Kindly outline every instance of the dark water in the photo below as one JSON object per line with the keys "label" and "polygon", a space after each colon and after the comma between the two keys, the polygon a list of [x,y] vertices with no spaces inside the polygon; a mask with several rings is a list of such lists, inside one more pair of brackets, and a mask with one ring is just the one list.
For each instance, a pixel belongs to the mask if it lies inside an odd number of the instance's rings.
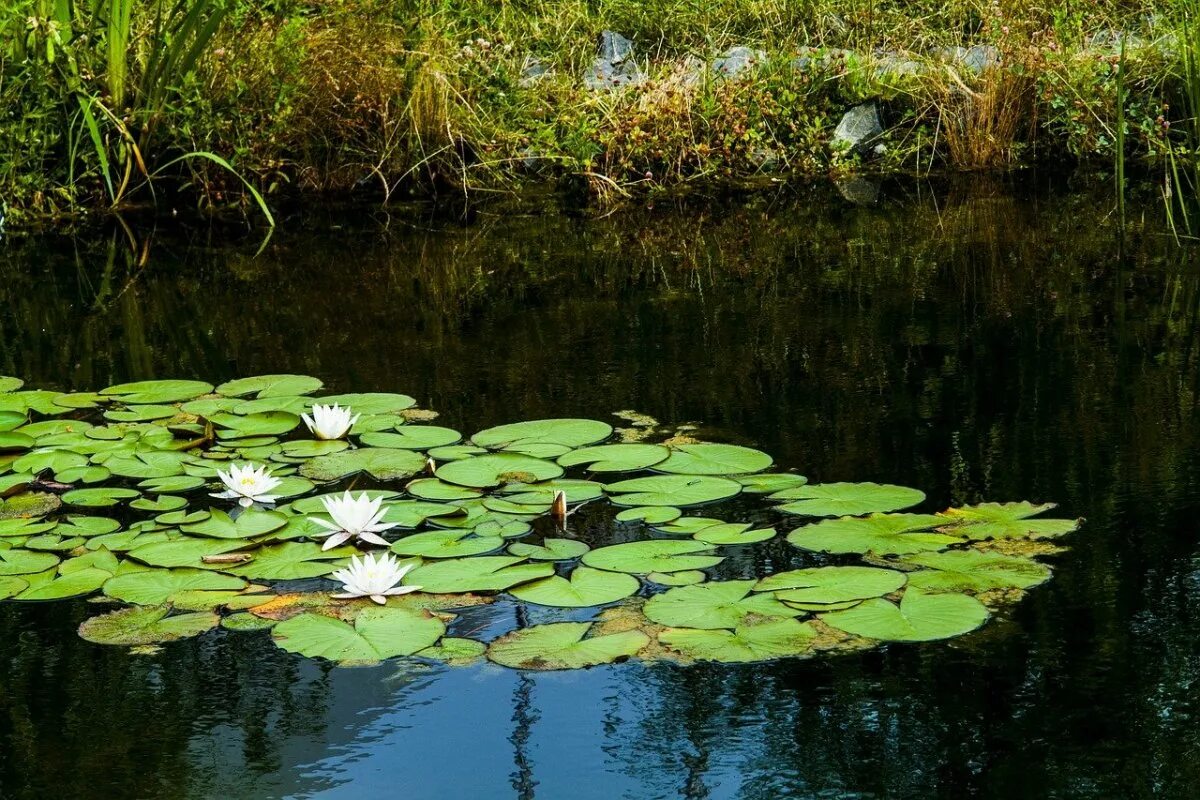
{"label": "dark water", "polygon": [[815,480],[890,480],[924,488],[932,508],[978,500],[1053,500],[1088,521],[1055,563],[1056,575],[1008,616],[951,643],[895,647],[833,659],[736,666],[621,665],[563,674],[527,674],[486,666],[450,668],[394,662],[374,669],[335,669],[276,649],[264,635],[213,632],[145,657],[80,641],[71,629],[90,613],[86,604],[0,605],[0,798],[407,798],[422,800],[673,798],[1191,798],[1200,795],[1200,462],[1197,416],[1200,274],[1196,255],[1138,216],[1122,239],[1107,194],[976,184],[968,187],[894,187],[879,206],[859,209],[824,191],[677,208],[627,209],[598,220],[560,212],[553,202],[477,212],[467,221],[414,214],[292,218],[256,258],[257,243],[225,229],[120,232],[0,242],[0,370],[39,386],[87,389],[133,378],[194,377],[212,381],[269,371],[319,374],[333,390],[407,391],[464,432],[515,419],[639,410],[671,423],[700,422],[719,439],[755,444]]}

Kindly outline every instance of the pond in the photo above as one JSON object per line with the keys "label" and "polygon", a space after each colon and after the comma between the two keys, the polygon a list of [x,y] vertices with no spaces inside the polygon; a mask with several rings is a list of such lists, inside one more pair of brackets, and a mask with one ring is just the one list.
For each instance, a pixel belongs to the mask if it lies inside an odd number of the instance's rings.
{"label": "pond", "polygon": [[[975,631],[952,639],[741,664],[640,659],[554,673],[403,657],[353,669],[278,648],[266,633],[218,629],[142,652],[88,642],[74,633],[81,622],[111,608],[83,600],[0,604],[0,797],[145,798],[669,798],[1192,797],[1200,777],[1200,552],[1197,547],[1200,272],[1195,254],[1154,223],[1154,204],[1121,236],[1110,192],[1023,180],[1013,184],[890,184],[873,206],[856,206],[825,187],[580,214],[552,196],[460,213],[359,210],[295,213],[265,245],[242,230],[174,226],[7,239],[0,246],[0,375],[18,376],[31,388],[89,392],[126,381],[172,378],[218,383],[272,372],[319,376],[325,393],[403,392],[465,434],[513,421],[580,416],[622,427],[646,414],[668,433],[762,450],[812,483],[877,481],[922,490],[921,514],[986,501],[1058,502],[1054,517],[1086,519],[1046,561],[1054,575]],[[592,616],[501,600],[461,611],[455,634],[488,641],[516,627]],[[737,578],[797,567],[782,537],[730,559]],[[754,519],[789,532],[801,524],[759,504]],[[591,505],[567,521],[585,532],[605,524]]]}

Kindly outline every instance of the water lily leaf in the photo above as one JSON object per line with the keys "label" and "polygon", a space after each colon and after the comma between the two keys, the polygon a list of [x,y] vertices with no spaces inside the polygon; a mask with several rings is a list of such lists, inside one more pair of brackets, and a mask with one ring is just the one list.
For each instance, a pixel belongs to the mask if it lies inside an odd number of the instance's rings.
{"label": "water lily leaf", "polygon": [[506,449],[513,450],[514,446],[521,447],[532,445],[557,445],[569,448],[576,448],[602,441],[610,436],[613,430],[611,426],[599,421],[583,419],[544,419],[501,425],[478,432],[471,438],[472,444],[491,449]]}
{"label": "water lily leaf", "polygon": [[122,402],[128,404],[161,404],[187,401],[211,392],[214,387],[210,384],[198,381],[180,380],[154,380],[120,384],[101,390],[100,395],[115,396]]}
{"label": "water lily leaf", "polygon": [[151,513],[166,513],[179,510],[187,506],[188,502],[185,498],[163,494],[153,499],[143,498],[133,501],[129,504],[130,508]]}
{"label": "water lily leaf", "polygon": [[251,592],[257,587],[249,587],[246,592],[223,590],[183,590],[172,595],[170,606],[176,610],[193,611],[211,611],[223,608],[238,611],[260,606],[277,595]]}
{"label": "water lily leaf", "polygon": [[219,385],[216,389],[217,393],[229,397],[244,397],[252,395],[258,398],[267,398],[285,396],[307,395],[322,388],[323,382],[317,378],[303,375],[280,374],[278,375],[266,375],[237,379]]}
{"label": "water lily leaf", "polygon": [[145,479],[138,484],[138,488],[151,493],[162,493],[176,494],[197,490],[205,485],[205,480],[199,477],[187,475],[178,475],[165,477]]}
{"label": "water lily leaf", "polygon": [[572,505],[597,499],[603,496],[604,488],[602,484],[592,481],[560,478],[539,483],[511,483],[498,488],[498,493],[504,496],[504,500],[518,505],[533,506],[550,506],[557,492],[562,491],[568,504]]}
{"label": "water lily leaf", "polygon": [[672,450],[660,445],[623,443],[586,447],[572,451],[557,458],[559,466],[568,467],[587,465],[589,470],[595,472],[613,472],[634,471],[648,468],[666,460],[671,454]]}
{"label": "water lily leaf", "polygon": [[530,532],[531,527],[528,523],[518,520],[511,520],[487,519],[476,524],[473,530],[477,536],[498,536],[505,539],[517,538]]}
{"label": "water lily leaf", "polygon": [[174,540],[142,545],[127,552],[129,557],[151,566],[167,568],[187,567],[192,568],[211,568],[229,565],[208,565],[203,562],[203,557],[222,554],[253,546],[250,541],[242,539],[218,539],[184,537]]}
{"label": "water lily leaf", "polygon": [[595,568],[637,574],[645,574],[653,572],[669,573],[687,570],[702,570],[719,564],[724,558],[712,554],[711,545],[691,540],[647,540],[612,545],[592,550],[582,557],[582,563]]}
{"label": "water lily leaf", "polygon": [[569,579],[554,575],[513,588],[508,592],[521,600],[539,605],[562,607],[586,607],[612,603],[636,593],[640,587],[640,582],[630,575],[579,566],[571,572]]}
{"label": "water lily leaf", "polygon": [[508,556],[477,556],[469,558],[443,560],[417,567],[404,580],[404,584],[421,586],[423,591],[431,593],[454,593],[484,591],[502,591],[519,584],[547,577],[555,572],[551,563],[522,563],[524,559]]}
{"label": "water lily leaf", "polygon": [[28,582],[19,577],[11,576],[0,576],[0,600],[8,599],[24,591],[28,586]]}
{"label": "water lily leaf", "polygon": [[24,433],[17,431],[0,432],[0,452],[9,452],[27,450],[35,446],[36,440],[32,437]]}
{"label": "water lily leaf", "polygon": [[96,392],[76,392],[55,395],[52,401],[54,405],[69,409],[92,409],[103,403],[111,402],[112,398],[104,396]]}
{"label": "water lily leaf", "polygon": [[685,586],[699,584],[707,580],[707,574],[698,570],[685,570],[680,572],[670,573],[653,572],[646,575],[646,579],[653,583],[665,586]]}
{"label": "water lily leaf", "polygon": [[670,456],[664,461],[655,465],[654,469],[660,472],[693,475],[732,475],[759,472],[771,466],[773,459],[767,454],[751,448],[725,444],[699,443],[674,446]]}
{"label": "water lily leaf", "polygon": [[680,509],[669,506],[647,506],[627,509],[620,512],[616,515],[616,520],[620,522],[628,522],[639,521],[652,525],[662,524],[672,522],[679,518],[683,514]]}
{"label": "water lily leaf", "polygon": [[59,524],[55,531],[58,535],[89,537],[113,532],[120,529],[120,523],[116,520],[104,517],[73,515],[67,515]]}
{"label": "water lily leaf", "polygon": [[0,395],[0,411],[15,411],[23,414],[28,410],[47,416],[52,416],[63,413],[64,409],[53,402],[55,397],[60,393],[49,390],[24,390]]}
{"label": "water lily leaf", "polygon": [[990,615],[985,606],[976,599],[967,595],[950,593],[940,594],[926,593],[916,589],[908,589],[898,605],[883,599],[869,599],[849,609],[822,615],[821,619],[830,626],[864,637],[886,641],[928,641],[953,637],[972,631],[984,623]]}
{"label": "water lily leaf", "polygon": [[395,523],[404,528],[416,528],[428,520],[462,516],[466,514],[465,510],[457,506],[416,500],[403,500],[384,504],[385,513],[381,521],[389,523]]}
{"label": "water lily leaf", "polygon": [[172,405],[152,404],[145,404],[120,408],[107,409],[103,414],[104,418],[118,422],[144,422],[170,418],[178,414],[178,408]]}
{"label": "water lily leaf", "polygon": [[12,468],[14,472],[28,473],[36,475],[48,470],[56,474],[67,469],[89,465],[89,460],[87,456],[73,451],[41,448],[23,455],[12,463]]}
{"label": "water lily leaf", "polygon": [[231,413],[237,408],[241,401],[235,398],[219,397],[207,397],[183,403],[180,407],[180,411],[186,414],[209,419],[217,413]]}
{"label": "water lily leaf", "polygon": [[906,582],[906,574],[895,570],[857,566],[826,566],[795,570],[774,574],[759,581],[754,590],[760,592],[776,592],[777,599],[800,604],[833,604],[884,596],[902,588]]}
{"label": "water lily leaf", "polygon": [[769,594],[750,594],[755,584],[754,579],[711,582],[674,588],[648,599],[642,611],[650,621],[666,626],[707,629],[726,628],[733,629],[749,615],[768,617],[794,617],[802,612],[784,605]]}
{"label": "water lily leaf", "polygon": [[476,488],[485,488],[513,482],[529,483],[556,478],[563,474],[562,468],[553,462],[515,453],[496,453],[445,463],[437,468],[436,475],[441,480],[458,485]]}
{"label": "water lily leaf", "polygon": [[222,618],[220,623],[221,627],[228,630],[248,632],[269,629],[276,625],[276,621],[260,617],[247,612],[238,612]]}
{"label": "water lily leaf", "polygon": [[278,512],[248,510],[240,514],[235,521],[226,512],[213,508],[208,519],[198,523],[184,526],[182,529],[185,533],[222,539],[252,539],[275,531],[287,524],[289,518]]}
{"label": "water lily leaf", "polygon": [[[0,502],[0,523],[7,521],[14,524],[17,519],[28,521],[28,518],[45,516],[57,510],[62,505],[62,501],[57,495],[41,492],[23,492]],[[0,524],[0,531],[5,530],[7,526]],[[0,535],[15,535],[12,533],[0,533]],[[31,533],[34,531],[25,531]]]}
{"label": "water lily leaf", "polygon": [[86,548],[91,549],[98,549],[102,548],[121,553],[144,545],[166,541],[179,537],[164,530],[146,531],[132,528],[128,530],[95,536],[86,541]]}
{"label": "water lily leaf", "polygon": [[0,519],[0,537],[26,537],[48,532],[54,529],[57,523],[51,522],[45,522],[35,519],[19,518]]}
{"label": "water lily leaf", "polygon": [[30,550],[68,551],[84,545],[86,540],[81,537],[74,537],[66,538],[55,533],[53,534],[44,534],[30,537],[24,541],[23,547]]}
{"label": "water lily leaf", "polygon": [[434,501],[444,501],[469,500],[482,497],[482,492],[477,489],[458,486],[444,482],[435,478],[422,478],[409,482],[405,488],[409,494],[422,499]]}
{"label": "water lily leaf", "polygon": [[35,552],[19,549],[10,549],[8,550],[0,550],[0,576],[26,575],[45,572],[56,567],[60,560],[58,556],[48,552]]}
{"label": "water lily leaf", "polygon": [[214,425],[219,426],[218,436],[223,439],[236,439],[263,436],[276,436],[288,433],[296,428],[301,422],[299,415],[282,411],[273,411],[240,416],[228,413],[218,413],[209,418]]}
{"label": "water lily leaf", "polygon": [[160,605],[170,602],[172,596],[180,592],[194,590],[240,590],[247,585],[241,578],[212,571],[195,569],[149,569],[111,577],[103,586],[105,595],[126,602],[139,605]]}
{"label": "water lily leaf", "polygon": [[81,483],[91,484],[103,482],[111,476],[111,472],[107,468],[99,466],[82,466],[65,469],[55,475],[60,482],[72,484]]}
{"label": "water lily leaf", "polygon": [[24,385],[24,381],[18,378],[9,376],[0,376],[0,393],[9,393],[18,390]]}
{"label": "water lily leaf", "polygon": [[416,400],[409,396],[401,394],[383,393],[357,393],[353,394],[344,394],[319,398],[316,402],[325,405],[337,404],[344,408],[349,407],[354,413],[361,414],[365,417],[375,415],[394,415],[416,405]]}
{"label": "water lily leaf", "polygon": [[387,448],[362,448],[315,458],[303,465],[300,471],[303,476],[318,481],[335,481],[363,471],[378,480],[385,481],[407,478],[423,470],[425,466],[425,460],[420,454],[410,450]]}
{"label": "water lily leaf", "polygon": [[112,573],[106,570],[88,567],[63,575],[53,576],[46,573],[38,573],[45,578],[35,582],[35,575],[23,578],[29,582],[29,587],[13,599],[26,601],[41,600],[56,600],[91,594],[99,589],[112,577]]}
{"label": "water lily leaf", "polygon": [[513,502],[503,497],[492,496],[482,499],[483,507],[489,511],[523,516],[532,514],[539,515],[550,511],[551,502],[523,504]]}
{"label": "water lily leaf", "polygon": [[239,415],[246,415],[276,412],[285,412],[291,414],[300,415],[308,411],[315,401],[311,398],[292,395],[286,395],[239,401],[232,409],[232,413]]}
{"label": "water lily leaf", "polygon": [[781,512],[811,516],[857,516],[875,512],[890,512],[915,505],[925,500],[925,494],[919,490],[897,485],[869,483],[827,483],[805,485],[773,493],[768,499],[794,501],[777,507]]}
{"label": "water lily leaf", "polygon": [[791,618],[771,618],[766,620],[743,623],[732,630],[681,628],[667,628],[659,633],[658,639],[660,643],[690,660],[734,663],[763,661],[803,655],[809,652],[817,635],[810,623],[803,623]]}
{"label": "water lily leaf", "polygon": [[192,613],[169,616],[170,607],[135,607],[123,609],[86,620],[79,626],[79,635],[86,640],[97,644],[135,646],[173,641],[198,635],[217,626],[220,617],[213,613]]}
{"label": "water lily leaf", "polygon": [[358,553],[354,547],[341,547],[322,551],[321,545],[313,542],[285,542],[278,544],[265,546],[253,551],[254,559],[248,563],[227,568],[224,570],[235,575],[256,580],[288,580],[323,577],[332,573],[349,557]]}
{"label": "water lily leaf", "polygon": [[391,432],[370,432],[362,434],[360,440],[364,446],[417,450],[423,450],[451,445],[460,441],[462,437],[459,432],[445,427],[422,425],[404,425]]}
{"label": "water lily leaf", "polygon": [[474,639],[454,637],[443,637],[438,645],[418,651],[415,656],[435,660],[454,666],[462,666],[475,662],[484,656],[487,648],[485,644]]}
{"label": "water lily leaf", "polygon": [[65,504],[81,507],[109,507],[117,505],[123,500],[133,499],[140,496],[140,492],[135,490],[117,487],[96,487],[98,488],[78,489],[67,492],[62,496],[62,500]]}
{"label": "water lily leaf", "polygon": [[977,592],[1005,588],[1031,588],[1051,578],[1051,569],[1047,566],[1030,559],[969,549],[934,553],[923,553],[902,558],[901,563],[930,569],[909,573],[909,585],[928,591],[962,591]]}
{"label": "water lily leaf", "polygon": [[741,485],[735,481],[719,477],[674,475],[664,475],[623,480],[606,486],[606,491],[614,495],[611,502],[621,506],[690,506],[727,499],[736,495],[741,491]]}
{"label": "water lily leaf", "polygon": [[280,648],[307,656],[323,658],[343,664],[372,664],[395,656],[411,655],[435,644],[445,631],[445,625],[438,617],[427,611],[416,611],[405,608],[382,607],[363,610],[352,624],[318,614],[304,613],[278,623],[272,630],[272,638]]}
{"label": "water lily leaf", "polygon": [[[299,459],[310,459],[329,455],[347,450],[350,445],[344,440],[296,440],[282,443],[279,450],[285,457]],[[242,452],[244,456],[249,457],[244,450]]]}
{"label": "water lily leaf", "polygon": [[846,517],[823,521],[796,529],[787,536],[788,542],[797,548],[830,553],[862,553],[873,552],[880,555],[903,555],[921,552],[941,550],[953,544],[962,543],[962,538],[938,533],[925,532],[943,519],[932,515],[906,514],[875,514],[865,518]]}
{"label": "water lily leaf", "polygon": [[441,530],[409,535],[395,542],[391,548],[392,552],[406,556],[420,556],[426,558],[456,558],[477,555],[496,550],[503,546],[505,540],[499,536],[474,536],[471,530]]}
{"label": "water lily leaf", "polygon": [[23,407],[21,410],[13,410],[0,408],[0,431],[12,431],[23,426],[27,419],[27,414]]}
{"label": "water lily leaf", "polygon": [[561,622],[539,625],[511,632],[493,641],[487,651],[487,657],[498,664],[518,669],[543,670],[579,669],[613,662],[634,656],[649,643],[649,637],[640,631],[633,630],[585,638],[593,624],[588,622]]}
{"label": "water lily leaf", "polygon": [[488,452],[485,448],[478,447],[473,445],[451,445],[429,449],[427,454],[438,461],[450,461],[459,460],[485,454]]}
{"label": "water lily leaf", "polygon": [[754,544],[772,539],[776,534],[775,528],[768,528],[747,530],[748,525],[740,524],[722,524],[705,528],[692,536],[695,540],[709,544],[726,546]]}
{"label": "water lily leaf", "polygon": [[802,486],[807,483],[807,477],[791,473],[772,473],[768,474],[746,475],[732,477],[743,486],[743,492],[754,494],[770,494]]}
{"label": "water lily leaf", "polygon": [[541,545],[517,542],[510,545],[507,549],[512,555],[539,561],[562,561],[576,559],[590,550],[589,546],[583,542],[571,539],[555,538],[545,538]]}
{"label": "water lily leaf", "polygon": [[1062,519],[1027,519],[1056,507],[1052,503],[1036,505],[1025,501],[1016,503],[985,503],[973,506],[950,509],[943,513],[954,521],[964,523],[963,527],[955,528],[955,533],[972,540],[1015,538],[1029,538],[1036,539],[1057,537],[1076,530],[1082,520]]}

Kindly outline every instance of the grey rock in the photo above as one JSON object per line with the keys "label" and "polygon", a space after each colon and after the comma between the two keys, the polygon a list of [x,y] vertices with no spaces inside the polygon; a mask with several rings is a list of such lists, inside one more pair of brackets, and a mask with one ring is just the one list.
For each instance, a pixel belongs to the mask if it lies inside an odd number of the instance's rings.
{"label": "grey rock", "polygon": [[906,58],[897,53],[885,53],[876,59],[874,70],[876,77],[901,76],[918,75],[924,71],[924,67],[920,62]]}
{"label": "grey rock", "polygon": [[550,68],[538,58],[527,58],[522,70],[521,76],[519,80],[519,85],[523,87],[528,87],[534,85],[542,79],[551,74]]}
{"label": "grey rock", "polygon": [[879,199],[879,185],[864,177],[859,176],[844,180],[837,181],[835,185],[843,198],[849,202],[858,205],[875,205]]}
{"label": "grey rock", "polygon": [[607,61],[614,65],[619,64],[633,57],[633,42],[618,33],[608,30],[601,32],[600,48],[597,58]]}
{"label": "grey rock", "polygon": [[853,152],[868,152],[873,143],[884,131],[880,120],[878,108],[875,102],[868,102],[859,105],[846,112],[835,130],[832,142],[835,147],[845,148]]}
{"label": "grey rock", "polygon": [[638,65],[634,56],[633,43],[618,33],[606,30],[601,35],[599,52],[592,65],[584,76],[585,85],[590,89],[599,91],[619,88],[639,83],[644,79],[644,75]]}
{"label": "grey rock", "polygon": [[734,77],[760,65],[767,59],[764,51],[741,46],[730,49],[713,60],[711,67],[715,74],[725,77]]}
{"label": "grey rock", "polygon": [[989,45],[973,45],[967,49],[959,61],[965,68],[976,74],[981,74],[985,71],[999,66],[1001,62],[1001,53],[996,47]]}

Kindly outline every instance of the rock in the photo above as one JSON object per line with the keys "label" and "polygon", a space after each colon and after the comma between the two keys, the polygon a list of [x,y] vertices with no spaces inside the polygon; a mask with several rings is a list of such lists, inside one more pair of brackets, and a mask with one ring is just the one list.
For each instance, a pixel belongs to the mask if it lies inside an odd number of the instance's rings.
{"label": "rock", "polygon": [[1119,55],[1123,44],[1127,51],[1141,48],[1146,45],[1146,41],[1135,33],[1127,33],[1110,29],[1105,29],[1092,34],[1087,41],[1087,46],[1091,49]]}
{"label": "rock", "polygon": [[1001,60],[1000,52],[996,47],[989,45],[975,45],[966,49],[965,54],[958,60],[965,68],[976,74],[980,74],[989,69],[1000,66]]}
{"label": "rock", "polygon": [[633,43],[618,33],[606,30],[602,31],[599,52],[591,67],[584,77],[585,85],[591,90],[602,90],[618,88],[639,83],[644,79],[644,75],[638,66],[634,57]]}
{"label": "rock", "polygon": [[715,74],[725,77],[734,77],[765,62],[766,56],[764,51],[743,46],[739,46],[730,49],[713,60],[711,67]]}
{"label": "rock", "polygon": [[849,179],[839,181],[835,184],[839,192],[844,199],[856,205],[875,205],[879,198],[879,186],[866,178],[860,176]]}
{"label": "rock", "polygon": [[542,79],[551,74],[551,70],[546,64],[536,57],[527,58],[522,70],[521,76],[518,82],[521,87],[528,87],[534,85]]}
{"label": "rock", "polygon": [[844,148],[852,152],[867,152],[873,143],[884,131],[880,120],[878,108],[875,102],[871,101],[857,106],[846,112],[835,130],[832,143],[835,147]]}
{"label": "rock", "polygon": [[877,58],[875,63],[874,72],[877,77],[918,75],[924,72],[924,67],[920,62],[906,58],[897,53],[885,53]]}

